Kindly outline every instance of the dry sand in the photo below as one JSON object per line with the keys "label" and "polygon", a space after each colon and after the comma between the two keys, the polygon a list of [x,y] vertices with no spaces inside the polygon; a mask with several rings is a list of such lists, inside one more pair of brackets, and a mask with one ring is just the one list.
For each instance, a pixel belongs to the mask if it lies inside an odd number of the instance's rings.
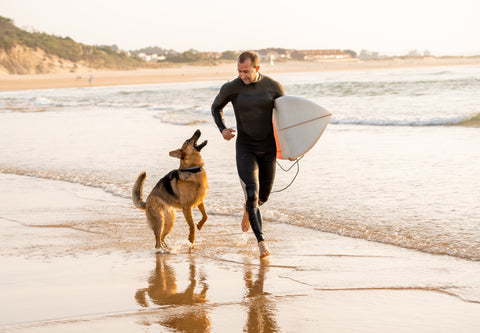
{"label": "dry sand", "polygon": [[168,240],[174,252],[170,254],[157,254],[153,248],[153,237],[145,222],[143,212],[134,208],[129,199],[111,196],[98,189],[70,183],[12,175],[0,174],[0,187],[5,194],[0,202],[0,264],[2,268],[0,272],[0,332],[231,332],[477,332],[480,327],[480,263],[443,256],[437,256],[282,224],[266,223],[265,228],[273,255],[267,260],[259,261],[253,235],[240,232],[240,216],[211,215],[203,230],[197,233],[197,246],[191,251],[186,240],[187,227],[182,217],[178,218],[176,226]]}
{"label": "dry sand", "polygon": [[[120,85],[147,84],[190,81],[229,80],[237,75],[235,63],[225,63],[215,66],[185,66],[157,69],[144,69],[128,71],[107,71],[28,75],[0,75],[0,90],[40,89]],[[401,68],[439,66],[480,65],[480,56],[470,58],[412,58],[402,59],[398,58],[383,60],[359,61],[339,61],[305,62],[294,61],[278,62],[273,65],[269,64],[261,64],[261,71],[265,73],[311,72],[341,70],[362,70],[384,68]]]}

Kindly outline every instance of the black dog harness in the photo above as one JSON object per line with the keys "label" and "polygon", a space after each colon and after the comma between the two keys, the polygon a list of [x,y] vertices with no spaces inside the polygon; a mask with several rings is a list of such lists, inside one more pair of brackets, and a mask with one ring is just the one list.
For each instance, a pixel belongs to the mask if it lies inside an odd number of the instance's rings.
{"label": "black dog harness", "polygon": [[166,175],[161,179],[157,185],[159,187],[162,183],[167,193],[168,193],[175,198],[177,198],[177,196],[174,192],[171,184],[172,180],[179,179],[179,172],[184,172],[197,173],[203,170],[203,166],[196,166],[198,167],[194,167],[185,169],[181,169],[173,170]]}
{"label": "black dog harness", "polygon": [[198,167],[193,167],[185,169],[179,169],[179,171],[186,172],[197,173],[203,170],[203,166],[196,166]]}

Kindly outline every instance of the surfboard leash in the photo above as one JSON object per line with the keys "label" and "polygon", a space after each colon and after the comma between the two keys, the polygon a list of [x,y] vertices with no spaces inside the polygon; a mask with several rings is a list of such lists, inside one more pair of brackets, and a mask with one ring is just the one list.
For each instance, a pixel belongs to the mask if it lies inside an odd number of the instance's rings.
{"label": "surfboard leash", "polygon": [[276,193],[281,192],[285,190],[291,186],[295,180],[299,173],[299,161],[305,156],[303,155],[298,158],[295,161],[288,169],[285,169],[278,161],[278,160],[276,161],[278,166],[285,172],[289,172],[296,164],[297,168],[295,175],[288,185],[283,188],[279,190],[273,191],[270,193]]}

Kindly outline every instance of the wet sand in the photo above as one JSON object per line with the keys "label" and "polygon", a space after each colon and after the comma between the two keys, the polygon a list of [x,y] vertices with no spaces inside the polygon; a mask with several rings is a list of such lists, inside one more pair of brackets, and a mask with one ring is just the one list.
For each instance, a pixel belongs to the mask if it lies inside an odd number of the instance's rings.
{"label": "wet sand", "polygon": [[0,263],[2,268],[0,272],[0,332],[172,332],[386,332],[477,332],[480,327],[480,263],[444,256],[438,256],[283,224],[265,223],[265,230],[273,255],[267,260],[259,261],[253,234],[240,231],[240,216],[210,215],[204,229],[197,233],[197,246],[191,251],[186,240],[187,226],[182,216],[178,216],[176,227],[167,239],[173,250],[171,254],[157,254],[153,248],[153,237],[145,222],[143,212],[134,208],[129,199],[112,196],[98,189],[65,182],[4,174],[0,174],[0,188],[3,194],[0,204]]}
{"label": "wet sand", "polygon": [[[101,86],[147,84],[194,81],[229,80],[237,75],[235,63],[224,63],[214,66],[192,66],[184,65],[176,67],[155,69],[144,69],[128,71],[95,71],[72,73],[41,74],[35,75],[12,75],[0,74],[0,90],[44,89]],[[261,64],[261,71],[269,74],[299,72],[313,72],[343,70],[363,70],[385,68],[402,68],[448,66],[480,65],[480,57],[454,57],[438,58],[429,57],[425,58],[396,58],[390,59],[361,61],[356,59],[348,61],[321,61],[317,62],[299,61],[276,62],[273,66],[269,63]]]}

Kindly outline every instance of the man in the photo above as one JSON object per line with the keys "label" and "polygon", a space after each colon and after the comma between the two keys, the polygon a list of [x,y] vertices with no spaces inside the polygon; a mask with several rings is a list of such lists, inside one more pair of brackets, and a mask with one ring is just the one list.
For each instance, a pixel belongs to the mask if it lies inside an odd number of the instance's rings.
{"label": "man", "polygon": [[284,90],[281,84],[270,78],[259,73],[259,60],[257,55],[250,51],[240,54],[237,65],[239,77],[222,86],[212,105],[212,114],[216,124],[225,140],[231,140],[235,135],[235,130],[226,127],[223,116],[223,108],[230,102],[233,106],[236,120],[238,135],[236,142],[236,159],[237,169],[245,195],[245,201],[244,214],[241,227],[244,232],[248,231],[250,225],[257,239],[261,258],[268,256],[270,252],[264,239],[262,229],[262,219],[259,207],[267,201],[273,186],[276,166],[276,146],[272,121],[272,115],[275,99],[284,95]]}

